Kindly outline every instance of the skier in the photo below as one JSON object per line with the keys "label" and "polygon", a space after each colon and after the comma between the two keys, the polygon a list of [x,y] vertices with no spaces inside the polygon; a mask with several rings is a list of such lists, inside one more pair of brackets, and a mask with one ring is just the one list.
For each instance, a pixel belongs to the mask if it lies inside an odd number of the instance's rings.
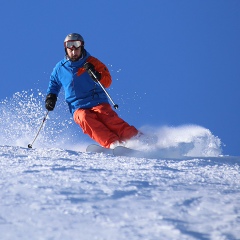
{"label": "skier", "polygon": [[[84,133],[88,135],[102,146],[106,148],[114,148],[120,145],[124,145],[124,142],[136,136],[141,134],[135,127],[130,125],[118,116],[116,112],[111,107],[109,103],[106,94],[101,86],[99,86],[98,81],[106,88],[110,86],[112,82],[111,76],[106,66],[96,58],[90,55],[88,51],[84,48],[84,39],[79,33],[72,33],[67,35],[64,41],[64,47],[66,55],[64,59],[57,63],[50,77],[49,85],[45,102],[45,106],[48,111],[53,111],[61,88],[63,86],[65,93],[65,99],[73,116],[74,121],[81,127]],[[94,75],[98,78],[94,80]]]}

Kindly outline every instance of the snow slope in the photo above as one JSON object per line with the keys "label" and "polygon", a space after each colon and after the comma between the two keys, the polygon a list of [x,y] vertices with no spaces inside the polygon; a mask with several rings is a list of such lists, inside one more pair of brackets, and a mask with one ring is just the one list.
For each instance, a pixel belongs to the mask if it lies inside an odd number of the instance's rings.
{"label": "snow slope", "polygon": [[[31,149],[26,148],[35,136],[44,116],[43,101],[43,96],[40,91],[35,96],[33,92],[23,92],[14,94],[13,98],[3,100],[0,105],[0,239],[5,240],[16,240],[20,239],[29,240],[63,239],[100,240],[151,239],[157,240],[212,239],[223,240],[240,239],[240,176],[239,172],[240,158],[222,158],[217,156],[222,154],[222,144],[219,138],[213,135],[210,130],[200,126],[188,125],[174,127],[162,126],[149,131],[156,133],[159,140],[153,150],[132,142],[127,144],[149,151],[154,151],[165,148],[169,150],[163,156],[151,159],[120,157],[85,152],[85,148],[91,141],[84,137],[80,129],[73,124],[65,105],[61,106],[61,100],[55,111],[50,114],[39,136]],[[181,161],[168,157],[177,153],[185,157]],[[147,132],[150,127],[142,127]]]}
{"label": "snow slope", "polygon": [[49,148],[29,149],[21,147],[5,146],[0,146],[0,193],[0,239],[4,240],[23,239],[81,239],[85,240],[94,239],[181,239],[239,239],[240,227],[240,182],[239,167],[240,159],[226,160],[220,158],[210,159],[193,158],[189,160],[144,159],[138,158],[116,157],[110,155],[96,154],[77,151]]}

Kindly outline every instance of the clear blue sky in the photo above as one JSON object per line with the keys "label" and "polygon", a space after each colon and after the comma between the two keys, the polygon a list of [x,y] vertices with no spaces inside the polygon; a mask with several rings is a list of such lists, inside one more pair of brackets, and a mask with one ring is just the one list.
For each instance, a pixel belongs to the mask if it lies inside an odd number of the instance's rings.
{"label": "clear blue sky", "polygon": [[8,0],[1,3],[0,13],[1,65],[1,77],[0,100],[10,97],[18,91],[40,88],[44,93],[48,84],[50,74],[54,66],[64,56],[63,41],[67,33],[78,32],[85,38],[86,48],[90,53],[105,63],[110,69],[114,82],[110,90],[112,97],[120,106],[119,114],[126,120],[138,127],[147,124],[157,126],[165,125],[176,126],[184,124],[197,124],[209,129],[214,135],[219,137],[225,145],[224,154],[240,155],[240,115],[239,111],[240,95],[239,85],[240,73],[240,0],[123,0],[119,1],[107,0],[84,0],[60,1],[56,0],[26,1]]}

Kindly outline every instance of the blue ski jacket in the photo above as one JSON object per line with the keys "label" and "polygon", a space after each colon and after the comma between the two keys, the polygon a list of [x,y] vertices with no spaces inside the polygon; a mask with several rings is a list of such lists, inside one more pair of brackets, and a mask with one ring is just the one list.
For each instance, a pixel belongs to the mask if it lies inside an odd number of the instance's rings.
{"label": "blue ski jacket", "polygon": [[82,56],[78,61],[74,62],[71,61],[66,57],[62,60],[56,64],[50,77],[49,85],[47,90],[47,94],[56,94],[57,97],[59,93],[62,86],[65,92],[65,99],[69,107],[70,112],[73,114],[78,108],[84,109],[91,108],[98,105],[102,103],[108,103],[108,99],[105,93],[99,84],[92,79],[83,67],[84,63],[89,62],[93,64],[95,68],[101,75],[101,82],[104,87],[108,87],[111,85],[112,81],[110,74],[106,66],[96,58],[92,57],[85,49]]}

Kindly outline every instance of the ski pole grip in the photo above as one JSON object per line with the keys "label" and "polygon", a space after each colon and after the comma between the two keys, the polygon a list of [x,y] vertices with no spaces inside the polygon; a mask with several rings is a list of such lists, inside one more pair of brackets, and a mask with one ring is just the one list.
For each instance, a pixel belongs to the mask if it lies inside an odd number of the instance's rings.
{"label": "ski pole grip", "polygon": [[97,82],[100,81],[101,77],[101,74],[96,71],[94,65],[92,63],[86,62],[83,66],[83,67],[89,74],[93,80]]}

